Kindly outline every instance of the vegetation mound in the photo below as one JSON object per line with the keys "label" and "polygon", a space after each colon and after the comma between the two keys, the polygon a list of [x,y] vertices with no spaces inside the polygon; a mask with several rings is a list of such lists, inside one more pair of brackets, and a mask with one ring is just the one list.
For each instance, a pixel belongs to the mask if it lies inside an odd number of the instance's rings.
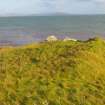
{"label": "vegetation mound", "polygon": [[65,41],[47,42],[19,47],[15,47],[3,48],[0,49],[0,105],[105,105],[105,42],[103,39],[95,38],[87,41],[81,42],[83,41]]}

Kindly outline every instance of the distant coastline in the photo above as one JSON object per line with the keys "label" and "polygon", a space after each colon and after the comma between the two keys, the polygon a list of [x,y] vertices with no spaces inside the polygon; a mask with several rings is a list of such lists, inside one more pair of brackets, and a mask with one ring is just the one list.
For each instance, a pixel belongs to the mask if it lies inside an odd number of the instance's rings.
{"label": "distant coastline", "polygon": [[59,13],[50,13],[46,14],[48,13],[44,14],[28,14],[30,15],[24,14],[25,15],[21,14],[12,14],[0,15],[0,19],[1,18],[3,17],[4,18],[8,17],[6,18],[11,17],[26,17],[39,16],[43,16],[41,17],[46,16],[104,16],[105,14],[100,14],[102,13],[98,14],[75,14],[63,13],[57,12]]}

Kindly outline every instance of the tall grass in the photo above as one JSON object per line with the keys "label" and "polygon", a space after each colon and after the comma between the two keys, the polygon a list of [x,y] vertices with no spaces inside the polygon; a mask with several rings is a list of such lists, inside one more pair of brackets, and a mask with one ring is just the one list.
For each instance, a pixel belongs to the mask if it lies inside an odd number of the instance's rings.
{"label": "tall grass", "polygon": [[49,42],[27,45],[28,46],[17,47],[1,48],[0,51],[0,105],[105,105],[105,41],[102,39],[98,38],[94,38],[84,42],[80,41],[75,42],[73,41],[68,41],[62,42],[64,41]]}

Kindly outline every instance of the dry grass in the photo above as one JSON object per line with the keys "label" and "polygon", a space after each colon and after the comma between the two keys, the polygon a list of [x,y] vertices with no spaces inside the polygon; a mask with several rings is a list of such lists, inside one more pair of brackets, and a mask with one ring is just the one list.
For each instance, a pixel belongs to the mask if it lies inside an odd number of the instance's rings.
{"label": "dry grass", "polygon": [[48,42],[37,44],[33,44],[25,46],[19,47],[1,48],[0,51],[0,105],[105,105],[105,42],[103,39],[95,38],[84,42],[62,41],[52,42]]}

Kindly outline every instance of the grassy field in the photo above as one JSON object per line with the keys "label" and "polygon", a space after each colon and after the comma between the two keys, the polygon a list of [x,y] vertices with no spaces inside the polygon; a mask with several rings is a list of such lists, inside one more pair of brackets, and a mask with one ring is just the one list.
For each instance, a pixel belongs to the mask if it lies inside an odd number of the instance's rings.
{"label": "grassy field", "polygon": [[102,39],[98,38],[94,38],[84,42],[80,41],[74,42],[76,41],[66,41],[46,42],[37,44],[33,44],[24,46],[16,47],[1,48],[0,51],[0,105],[105,105],[105,41]]}

